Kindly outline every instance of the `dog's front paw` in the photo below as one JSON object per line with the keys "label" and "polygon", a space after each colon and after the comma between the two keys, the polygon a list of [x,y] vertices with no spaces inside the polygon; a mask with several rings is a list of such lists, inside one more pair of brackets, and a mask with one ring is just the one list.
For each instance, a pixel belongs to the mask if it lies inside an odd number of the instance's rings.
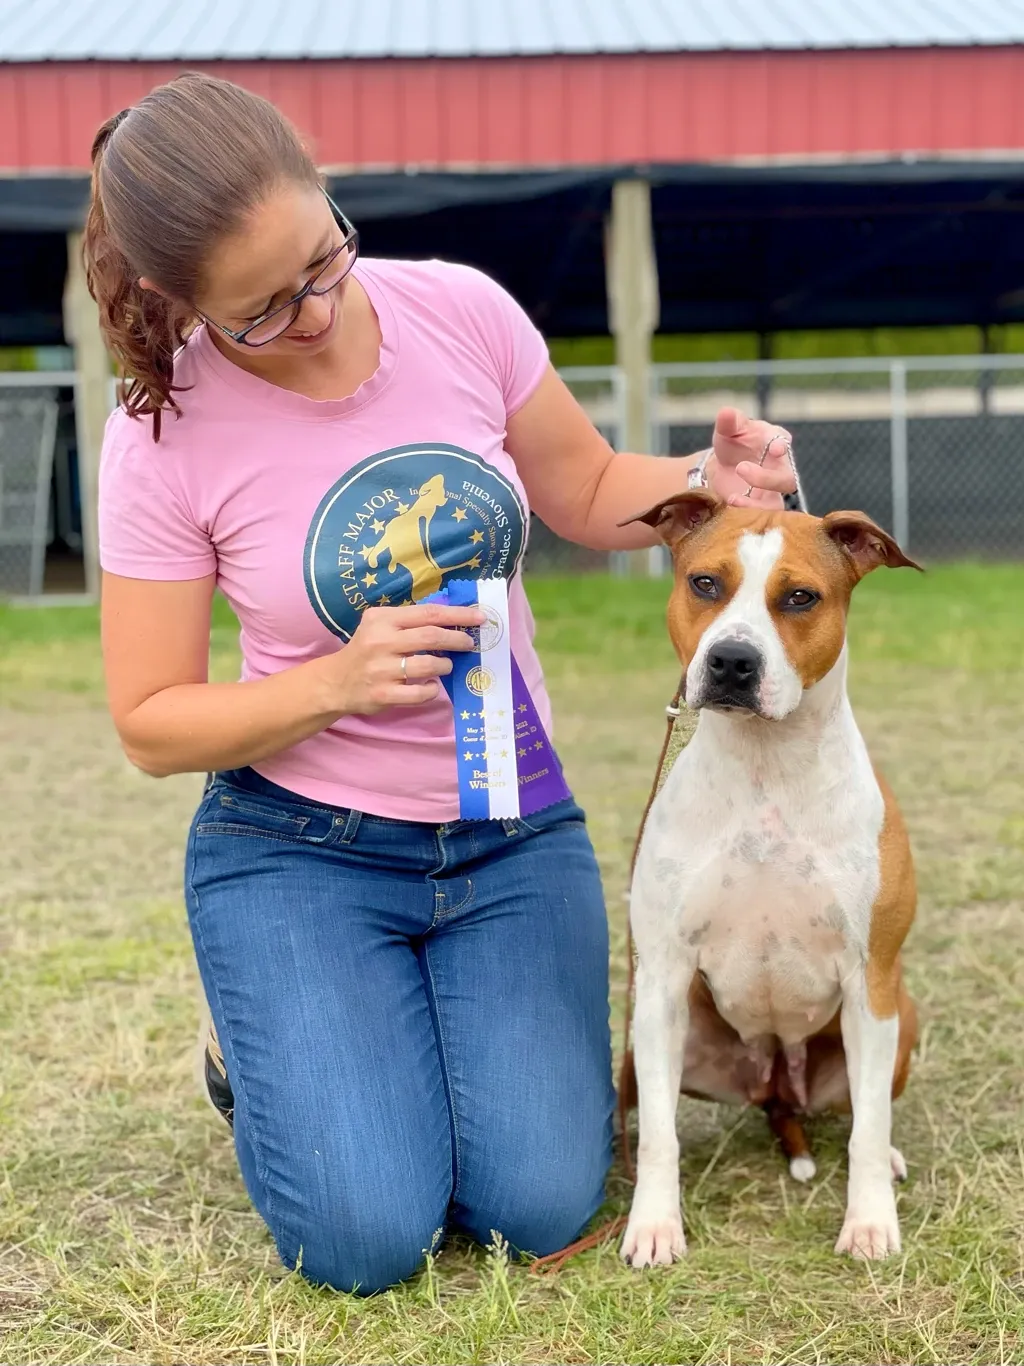
{"label": "dog's front paw", "polygon": [[881,1193],[874,1199],[848,1208],[842,1229],[835,1247],[837,1253],[845,1253],[860,1259],[881,1260],[893,1253],[898,1253],[901,1247],[900,1234],[895,1202],[890,1187],[887,1200]]}
{"label": "dog's front paw", "polygon": [[634,1206],[621,1244],[621,1257],[636,1270],[654,1266],[668,1266],[685,1254],[686,1244],[680,1208],[645,1211]]}

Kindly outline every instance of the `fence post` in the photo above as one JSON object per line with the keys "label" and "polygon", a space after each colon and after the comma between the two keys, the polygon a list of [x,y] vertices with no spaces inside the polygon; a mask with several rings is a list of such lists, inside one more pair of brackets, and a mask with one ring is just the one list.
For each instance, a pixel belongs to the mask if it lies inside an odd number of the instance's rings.
{"label": "fence post", "polygon": [[[652,441],[650,367],[651,338],[659,322],[659,291],[649,183],[641,179],[619,179],[612,186],[611,215],[606,232],[606,279],[610,330],[614,338],[616,363],[624,379],[624,429],[621,439],[627,451],[650,452]],[[658,573],[660,565],[646,550],[630,553],[626,565],[636,574]]]}
{"label": "fence post", "polygon": [[905,551],[909,548],[909,481],[906,362],[902,360],[893,360],[890,366],[890,434],[892,521],[893,536]]}
{"label": "fence post", "polygon": [[100,453],[106,421],[110,411],[111,367],[99,325],[98,309],[89,292],[82,257],[80,233],[69,233],[68,238],[68,268],[64,294],[64,312],[65,332],[74,347],[76,377],[75,394],[75,411],[86,593],[98,598],[100,583],[98,520],[98,476]]}

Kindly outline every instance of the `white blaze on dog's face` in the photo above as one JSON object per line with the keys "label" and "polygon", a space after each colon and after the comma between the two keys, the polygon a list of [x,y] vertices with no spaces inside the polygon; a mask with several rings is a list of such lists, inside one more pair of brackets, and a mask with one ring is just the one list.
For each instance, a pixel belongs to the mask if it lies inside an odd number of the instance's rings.
{"label": "white blaze on dog's face", "polygon": [[844,646],[849,596],[860,577],[879,565],[918,567],[902,553],[895,541],[860,512],[839,512],[821,519],[798,513],[729,508],[704,491],[690,491],[636,518],[657,527],[674,555],[675,582],[668,609],[669,632],[685,670],[687,706],[782,720],[798,707],[805,691],[825,676],[837,662]]}

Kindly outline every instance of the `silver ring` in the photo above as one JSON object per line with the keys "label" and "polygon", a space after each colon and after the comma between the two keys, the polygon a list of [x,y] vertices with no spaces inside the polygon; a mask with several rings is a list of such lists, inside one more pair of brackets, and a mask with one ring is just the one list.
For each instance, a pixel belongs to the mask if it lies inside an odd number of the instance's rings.
{"label": "silver ring", "polygon": [[407,658],[403,656],[400,659],[400,665],[403,681],[408,683],[407,670]]}

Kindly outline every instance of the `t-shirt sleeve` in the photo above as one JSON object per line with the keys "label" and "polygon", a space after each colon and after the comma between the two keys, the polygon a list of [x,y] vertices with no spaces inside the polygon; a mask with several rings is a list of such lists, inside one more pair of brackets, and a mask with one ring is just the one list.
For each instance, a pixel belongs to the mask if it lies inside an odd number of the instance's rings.
{"label": "t-shirt sleeve", "polygon": [[535,391],[546,371],[549,361],[549,352],[543,336],[522,307],[503,287],[480,270],[465,266],[457,266],[460,290],[467,314],[496,370],[502,386],[507,416],[511,416],[522,407]]}
{"label": "t-shirt sleeve", "polygon": [[129,418],[116,409],[107,423],[101,455],[99,478],[99,522],[100,564],[105,571],[125,577],[168,581],[201,578],[217,571],[216,553],[207,534],[198,524],[161,468],[162,446],[152,440],[148,421]]}

